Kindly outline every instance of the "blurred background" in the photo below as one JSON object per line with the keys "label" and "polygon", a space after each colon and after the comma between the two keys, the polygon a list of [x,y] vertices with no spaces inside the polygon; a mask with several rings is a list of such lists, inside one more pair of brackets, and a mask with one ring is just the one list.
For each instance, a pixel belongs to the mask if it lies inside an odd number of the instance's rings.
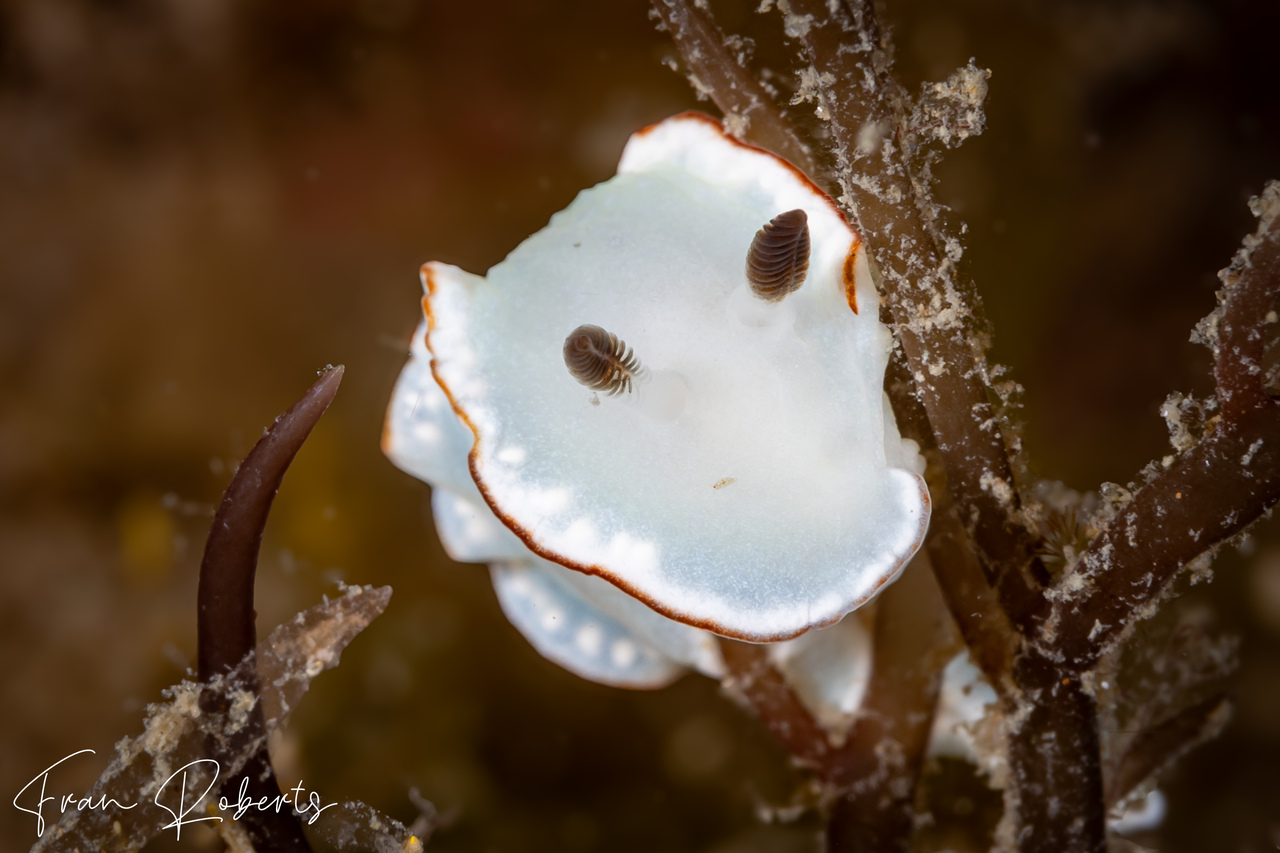
{"label": "blurred background", "polygon": [[[482,4],[387,0],[2,0],[0,11],[0,793],[4,803],[46,766],[76,749],[96,748],[55,777],[56,793],[84,790],[103,768],[115,739],[138,730],[143,708],[195,662],[195,577],[211,514],[239,458],[328,362],[348,367],[341,393],[286,477],[262,546],[257,598],[261,634],[345,581],[394,585],[390,608],[313,687],[276,750],[281,775],[333,799],[360,798],[406,821],[416,814],[404,793],[412,785],[453,817],[429,848],[466,851],[772,851],[812,849],[814,821],[766,825],[757,816],[791,801],[803,779],[758,725],[697,676],[653,694],[590,685],[541,660],[500,615],[483,568],[449,563],[427,517],[427,487],[396,471],[378,451],[383,412],[419,314],[418,265],[433,258],[483,273],[584,188],[609,177],[629,132],[698,103],[683,78],[663,65],[675,53],[639,0],[495,0]],[[937,194],[969,227],[964,272],[976,281],[995,329],[994,355],[1024,387],[1024,439],[1035,474],[1083,490],[1127,480],[1168,448],[1158,406],[1170,391],[1208,393],[1208,352],[1187,342],[1192,324],[1214,307],[1215,275],[1254,225],[1244,201],[1280,172],[1280,88],[1273,82],[1280,7],[1271,0],[1042,0],[885,0],[902,78],[914,89],[973,58],[992,70],[988,133],[945,158]],[[1234,719],[1223,737],[1186,759],[1167,784],[1172,816],[1152,843],[1166,851],[1258,851],[1280,847],[1280,535],[1271,521],[1218,561],[1214,583],[1195,587],[1184,606],[1242,639]],[[725,1],[714,5],[730,30],[777,30],[777,16]],[[0,846],[20,851],[34,842],[34,818],[0,807]],[[148,849],[216,850],[211,833],[195,831]],[[785,86],[787,50],[765,56]],[[937,808],[974,811],[974,802],[941,802]]]}

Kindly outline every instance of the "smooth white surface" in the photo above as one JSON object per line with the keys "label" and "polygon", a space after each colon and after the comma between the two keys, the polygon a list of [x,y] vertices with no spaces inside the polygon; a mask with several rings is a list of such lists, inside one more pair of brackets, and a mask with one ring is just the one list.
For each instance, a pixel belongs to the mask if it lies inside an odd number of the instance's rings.
{"label": "smooth white surface", "polygon": [[1167,800],[1160,789],[1154,789],[1144,797],[1132,804],[1116,817],[1108,817],[1107,826],[1110,831],[1123,835],[1149,831],[1161,827],[1167,812]]}
{"label": "smooth white surface", "polygon": [[473,444],[473,434],[456,416],[448,400],[431,375],[430,356],[425,346],[426,324],[425,319],[418,327],[411,340],[409,360],[396,383],[388,409],[382,444],[383,453],[400,469],[419,479],[464,495],[475,492],[476,488],[468,468],[467,456]]}
{"label": "smooth white surface", "polygon": [[605,684],[636,689],[655,689],[668,685],[685,671],[682,666],[652,649],[637,642],[625,627],[584,604],[576,595],[568,594],[562,585],[564,569],[553,565],[538,565],[528,561],[514,564],[496,563],[490,569],[499,602],[508,619],[520,630],[540,654],[581,677]]}
{"label": "smooth white surface", "polygon": [[450,557],[461,562],[501,563],[493,568],[493,581],[505,614],[541,654],[578,675],[605,684],[636,688],[661,688],[691,668],[716,678],[723,676],[723,662],[713,635],[670,620],[603,580],[576,573],[537,557],[488,509],[467,469],[466,456],[472,444],[472,432],[460,421],[430,374],[424,324],[414,336],[410,360],[398,380],[389,409],[384,451],[401,470],[432,483],[431,507],[441,543]]}
{"label": "smooth white surface", "polygon": [[851,613],[835,625],[809,632],[793,640],[770,646],[770,657],[807,709],[822,726],[832,732],[845,732],[853,721],[865,695],[872,671],[872,637],[857,613]]}
{"label": "smooth white surface", "polygon": [[988,706],[997,702],[996,693],[965,650],[955,656],[944,669],[929,747],[929,755],[941,755],[959,758],[981,765],[971,728],[986,715]]}

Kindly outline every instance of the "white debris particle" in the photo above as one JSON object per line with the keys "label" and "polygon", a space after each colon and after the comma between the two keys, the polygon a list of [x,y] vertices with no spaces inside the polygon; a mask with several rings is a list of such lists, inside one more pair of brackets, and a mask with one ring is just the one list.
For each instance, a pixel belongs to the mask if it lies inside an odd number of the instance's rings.
{"label": "white debris particle", "polygon": [[257,701],[254,691],[241,689],[236,691],[231,694],[232,699],[226,729],[228,733],[236,733],[244,729],[250,719],[250,713]]}
{"label": "white debris particle", "polygon": [[917,137],[917,143],[936,142],[947,148],[954,148],[969,138],[981,134],[985,127],[985,117],[982,106],[988,91],[987,81],[991,75],[989,69],[979,69],[971,58],[968,64],[952,73],[944,83],[925,83],[908,121],[910,132]]}
{"label": "white debris particle", "polygon": [[1280,181],[1271,181],[1265,187],[1261,194],[1250,199],[1248,203],[1249,208],[1259,220],[1259,233],[1270,229],[1274,221],[1280,214]]}
{"label": "white debris particle", "polygon": [[701,81],[696,74],[689,72],[687,76],[688,81],[695,92],[696,97],[700,100],[706,100],[710,98],[712,94],[712,89]]}
{"label": "white debris particle", "polygon": [[1187,399],[1181,393],[1174,393],[1167,398],[1160,408],[1160,413],[1164,418],[1170,433],[1171,444],[1176,451],[1183,452],[1194,446],[1195,440],[1184,421]]}
{"label": "white debris particle", "polygon": [[164,755],[172,750],[190,722],[200,716],[198,687],[185,681],[171,688],[171,699],[169,703],[155,703],[148,706],[148,721],[141,739],[141,748],[154,758]]}
{"label": "white debris particle", "polygon": [[1245,454],[1241,458],[1241,465],[1246,467],[1250,465],[1257,452],[1263,445],[1263,439],[1259,438],[1252,443]]}
{"label": "white debris particle", "polygon": [[871,156],[880,150],[888,126],[882,123],[873,121],[865,121],[859,129],[856,144],[856,151],[859,157]]}
{"label": "white debris particle", "polygon": [[1084,571],[1076,570],[1067,574],[1057,585],[1046,592],[1046,598],[1052,600],[1067,601],[1077,597],[1081,593],[1087,590],[1089,586],[1089,577]]}
{"label": "white debris particle", "polygon": [[313,678],[325,669],[329,667],[334,661],[334,653],[328,648],[318,650],[307,659],[305,670],[307,677]]}
{"label": "white debris particle", "polygon": [[834,84],[835,78],[831,73],[821,74],[811,66],[807,66],[798,72],[799,82],[795,93],[791,101],[792,105],[813,101],[820,101],[822,87]]}
{"label": "white debris particle", "polygon": [[750,123],[749,119],[745,116],[737,113],[727,113],[724,119],[725,130],[733,137],[739,139],[745,139]]}
{"label": "white debris particle", "polygon": [[1003,506],[1012,507],[1015,496],[1014,491],[1008,482],[996,475],[990,471],[984,471],[980,478],[979,485],[982,490],[996,498]]}
{"label": "white debris particle", "polygon": [[787,14],[784,18],[784,31],[787,37],[795,39],[802,39],[807,36],[814,20],[812,15],[805,15]]}
{"label": "white debris particle", "polygon": [[1212,564],[1218,548],[1213,548],[1188,563],[1186,567],[1191,585],[1195,586],[1212,580]]}

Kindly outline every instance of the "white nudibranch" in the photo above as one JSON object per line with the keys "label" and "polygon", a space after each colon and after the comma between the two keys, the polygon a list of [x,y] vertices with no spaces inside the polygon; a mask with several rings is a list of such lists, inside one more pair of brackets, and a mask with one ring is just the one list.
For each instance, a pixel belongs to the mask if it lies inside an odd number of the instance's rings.
{"label": "white nudibranch", "polygon": [[640,131],[627,143],[616,177],[588,190],[482,278],[436,262],[423,267],[425,317],[390,405],[383,449],[400,468],[431,483],[440,539],[456,560],[490,563],[503,611],[543,655],[588,678],[632,686],[660,686],[688,667],[716,676],[723,668],[713,634],[757,642],[782,641],[838,621],[894,579],[924,538],[930,506],[917,447],[900,436],[882,387],[892,339],[878,319],[878,300],[861,240],[831,200],[791,165],[767,152],[736,142],[706,116],[685,113]]}

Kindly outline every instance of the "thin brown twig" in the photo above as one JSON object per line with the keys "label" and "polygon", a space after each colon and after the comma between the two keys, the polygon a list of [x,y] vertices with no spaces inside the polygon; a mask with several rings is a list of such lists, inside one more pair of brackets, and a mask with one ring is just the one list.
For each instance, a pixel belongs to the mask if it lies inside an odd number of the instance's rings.
{"label": "thin brown twig", "polygon": [[827,850],[833,853],[904,853],[910,848],[915,821],[915,793],[928,745],[944,666],[960,645],[933,573],[926,560],[916,559],[879,599],[876,619],[872,674],[867,691],[848,739],[835,756],[829,780],[844,791],[832,808],[827,829]]}
{"label": "thin brown twig", "polygon": [[1117,805],[1192,748],[1216,736],[1226,724],[1230,714],[1231,704],[1226,694],[1218,693],[1188,707],[1169,718],[1139,733],[1129,745],[1106,782],[1106,800],[1109,807]]}
{"label": "thin brown twig", "polygon": [[725,38],[708,12],[692,0],[654,0],[653,6],[673,39],[690,73],[690,80],[696,91],[711,98],[726,116],[726,128],[733,135],[776,153],[810,175],[815,172],[813,159],[807,147],[782,115],[773,98],[754,75],[747,71],[732,50],[727,46]]}
{"label": "thin brown twig", "polygon": [[[327,371],[290,409],[280,415],[243,461],[229,485],[211,527],[202,560],[198,596],[198,665],[200,681],[205,684],[231,671],[253,652],[256,644],[254,585],[259,547],[274,497],[292,460],[336,394],[344,372],[341,366]],[[292,809],[246,811],[241,821],[258,853],[309,853],[310,846]],[[254,801],[268,801],[281,795],[267,750],[263,748],[245,763],[242,774],[247,781],[247,797]],[[245,731],[248,737],[266,729],[260,702],[253,709]],[[212,691],[201,699],[204,709],[226,712],[226,696]],[[239,796],[235,784],[229,781],[223,788],[224,795]]]}
{"label": "thin brown twig", "polygon": [[840,743],[814,719],[769,659],[763,646],[724,640],[722,650],[732,677],[732,684],[800,765],[809,767],[834,796],[828,828],[829,851],[907,851],[914,825],[914,793],[928,744],[942,671],[948,659],[958,649],[958,642],[935,579],[926,560],[917,560],[877,599],[872,674],[856,720]]}
{"label": "thin brown twig", "polygon": [[766,646],[721,638],[720,647],[729,675],[727,686],[740,694],[766,727],[787,749],[796,763],[813,771],[821,777],[825,773],[833,748],[829,734],[817,721],[793,691],[780,671],[770,663]]}
{"label": "thin brown twig", "polygon": [[999,693],[1009,693],[1008,677],[1022,644],[1021,636],[1016,632],[986,581],[974,552],[971,540],[955,515],[950,500],[934,490],[936,496],[925,546],[947,606],[969,650],[974,663]]}
{"label": "thin brown twig", "polygon": [[[1022,643],[1022,637],[1013,626],[988,583],[975,553],[973,542],[956,515],[941,465],[931,460],[927,467],[928,484],[933,506],[925,547],[944,600],[976,664],[998,691],[1007,692],[1007,681],[1014,657]],[[913,391],[908,369],[900,350],[895,350],[890,360],[884,384],[901,434],[917,443],[927,459],[937,459],[937,449],[926,412]]]}
{"label": "thin brown twig", "polygon": [[1261,366],[1266,337],[1280,292],[1280,215],[1262,224],[1252,249],[1229,274],[1216,322],[1215,369],[1221,415],[1205,436],[1138,491],[1087,548],[1077,568],[1054,594],[1050,641],[1077,671],[1087,668],[1157,600],[1182,567],[1248,526],[1280,500],[1280,403],[1266,392]]}

